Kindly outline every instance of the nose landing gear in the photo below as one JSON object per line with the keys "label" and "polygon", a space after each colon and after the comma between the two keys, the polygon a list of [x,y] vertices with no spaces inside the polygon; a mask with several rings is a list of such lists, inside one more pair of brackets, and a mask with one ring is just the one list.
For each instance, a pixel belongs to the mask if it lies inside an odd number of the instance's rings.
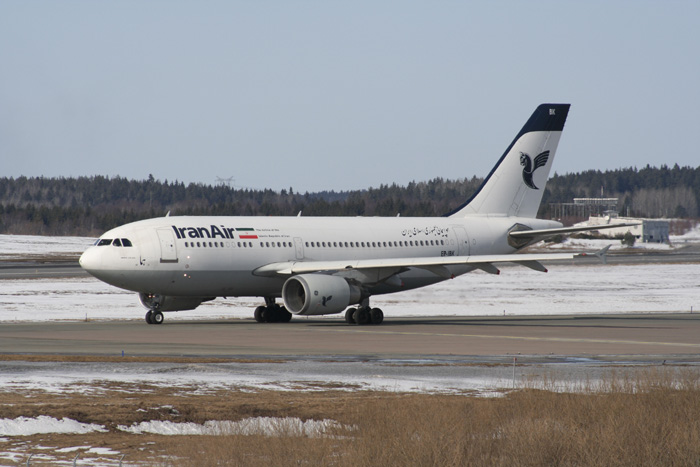
{"label": "nose landing gear", "polygon": [[145,314],[145,319],[148,324],[162,324],[164,320],[164,316],[163,316],[162,312],[155,310],[150,310]]}

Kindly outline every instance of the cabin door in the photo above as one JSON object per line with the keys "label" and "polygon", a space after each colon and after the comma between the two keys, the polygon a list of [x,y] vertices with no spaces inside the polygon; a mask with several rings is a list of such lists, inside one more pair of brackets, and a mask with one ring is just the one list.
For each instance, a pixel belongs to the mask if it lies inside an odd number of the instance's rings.
{"label": "cabin door", "polygon": [[294,240],[296,259],[300,260],[305,258],[304,257],[303,242],[301,238],[295,236]]}
{"label": "cabin door", "polygon": [[167,263],[178,262],[174,232],[169,228],[156,230],[159,239],[161,254],[160,263]]}
{"label": "cabin door", "polygon": [[469,239],[466,230],[463,226],[453,225],[452,228],[454,232],[457,239],[457,255],[462,256],[469,256]]}

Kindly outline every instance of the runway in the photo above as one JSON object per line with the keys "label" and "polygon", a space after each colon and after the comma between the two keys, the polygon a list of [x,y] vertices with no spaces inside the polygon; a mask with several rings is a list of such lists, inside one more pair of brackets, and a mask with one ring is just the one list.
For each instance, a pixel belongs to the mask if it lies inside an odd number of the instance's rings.
{"label": "runway", "polygon": [[381,326],[349,326],[341,320],[316,320],[296,317],[290,324],[260,324],[252,320],[194,321],[171,321],[157,326],[138,321],[5,323],[0,329],[0,354],[15,354],[119,356],[123,353],[130,356],[168,356],[244,358],[254,356],[296,359],[326,357],[340,357],[354,359],[396,359],[403,360],[431,358],[441,360],[467,359],[476,362],[488,362],[495,358],[507,360],[517,355],[536,357],[573,357],[652,362],[665,360],[695,361],[700,350],[700,314],[665,314],[573,316],[413,318],[389,319]]}

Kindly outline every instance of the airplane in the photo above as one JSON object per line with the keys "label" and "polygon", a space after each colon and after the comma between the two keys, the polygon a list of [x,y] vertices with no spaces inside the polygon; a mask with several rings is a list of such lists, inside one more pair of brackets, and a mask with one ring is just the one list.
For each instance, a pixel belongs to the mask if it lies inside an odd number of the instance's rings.
{"label": "airplane", "polygon": [[589,230],[600,230],[602,226],[588,227],[565,227],[559,222],[536,217],[569,109],[570,104],[543,104],[538,106],[475,193],[458,208],[442,217],[301,217],[166,216],[134,222],[109,230],[81,255],[79,264],[91,275],[111,285],[139,293],[140,302],[147,308],[146,323],[161,324],[164,320],[163,312],[191,310],[218,297],[260,296],[265,302],[252,313],[257,322],[289,322],[293,315],[307,316],[344,313],[347,324],[381,324],[384,319],[383,311],[370,305],[371,296],[400,292],[430,285],[476,270],[498,275],[497,263],[515,263],[537,271],[548,272],[540,261],[575,258],[575,253],[539,254],[513,254],[534,243],[556,235]]}

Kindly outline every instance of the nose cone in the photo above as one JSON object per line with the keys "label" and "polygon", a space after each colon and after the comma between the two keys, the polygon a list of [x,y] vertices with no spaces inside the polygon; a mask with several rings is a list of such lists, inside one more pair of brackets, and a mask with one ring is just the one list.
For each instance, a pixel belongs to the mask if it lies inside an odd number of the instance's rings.
{"label": "nose cone", "polygon": [[82,254],[79,260],[80,266],[86,271],[92,275],[97,277],[97,272],[101,269],[102,265],[102,261],[100,253],[96,247],[90,247]]}

